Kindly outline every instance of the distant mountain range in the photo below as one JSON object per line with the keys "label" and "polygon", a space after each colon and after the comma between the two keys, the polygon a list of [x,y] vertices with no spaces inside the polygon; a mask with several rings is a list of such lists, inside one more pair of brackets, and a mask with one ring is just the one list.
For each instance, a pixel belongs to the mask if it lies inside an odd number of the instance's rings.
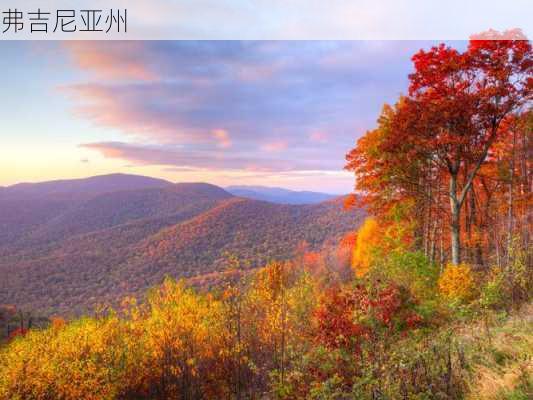
{"label": "distant mountain range", "polygon": [[291,258],[298,243],[305,240],[314,249],[320,248],[325,242],[338,240],[343,234],[356,228],[364,216],[362,210],[343,211],[341,197],[316,204],[297,205],[279,204],[236,196],[219,187],[203,183],[171,183],[163,180],[131,175],[114,174],[83,179],[16,185],[0,189],[0,304],[10,304],[47,313],[81,313],[102,302],[112,302],[125,295],[139,295],[148,287],[158,283],[167,275],[179,278],[199,277],[225,270],[228,254],[235,255],[250,267],[260,266],[273,259]]}
{"label": "distant mountain range", "polygon": [[282,204],[315,204],[333,199],[340,196],[325,193],[309,191],[295,191],[277,187],[255,186],[248,186],[242,185],[240,186],[232,186],[226,187],[227,191],[236,196]]}

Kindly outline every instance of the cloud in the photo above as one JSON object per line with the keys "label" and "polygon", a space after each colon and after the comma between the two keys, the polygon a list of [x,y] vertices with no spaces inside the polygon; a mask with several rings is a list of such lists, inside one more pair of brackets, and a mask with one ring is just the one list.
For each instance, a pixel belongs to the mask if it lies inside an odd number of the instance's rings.
{"label": "cloud", "polygon": [[287,141],[283,140],[276,140],[265,144],[261,146],[261,149],[268,152],[279,152],[284,150],[287,149],[288,145]]}
{"label": "cloud", "polygon": [[232,152],[228,154],[224,153],[222,158],[218,151],[203,149],[186,149],[170,145],[146,145],[118,142],[99,142],[95,143],[80,144],[81,148],[97,151],[106,158],[124,160],[139,165],[154,165],[169,166],[176,170],[196,170],[200,169],[211,170],[242,170],[251,171],[274,172],[321,170],[329,170],[334,171],[338,170],[337,162],[317,161],[312,157],[308,158],[298,156],[300,151],[296,150],[294,159],[288,159],[267,155],[250,155]]}
{"label": "cloud", "polygon": [[227,148],[231,147],[232,143],[228,133],[226,130],[222,129],[216,129],[212,131],[214,137],[217,141],[218,143],[218,147],[223,148]]}
{"label": "cloud", "polygon": [[360,134],[373,126],[384,101],[394,101],[406,85],[406,77],[410,69],[410,55],[424,44],[415,42],[236,42],[77,42],[64,45],[64,51],[71,55],[74,64],[87,79],[60,88],[70,99],[74,114],[101,128],[110,129],[124,139],[117,142],[90,143],[82,146],[98,151],[108,158],[124,159],[135,165],[165,165],[175,168],[240,169],[250,171],[342,170],[345,155]]}
{"label": "cloud", "polygon": [[322,143],[326,143],[327,141],[327,135],[323,132],[314,132],[310,134],[309,139],[313,142]]}
{"label": "cloud", "polygon": [[114,79],[129,79],[147,81],[155,79],[155,73],[151,68],[150,64],[146,62],[145,54],[141,53],[144,47],[141,42],[131,41],[111,41],[104,46],[100,42],[94,41],[66,41],[62,44],[68,49],[74,63],[80,68],[93,71],[99,78]]}

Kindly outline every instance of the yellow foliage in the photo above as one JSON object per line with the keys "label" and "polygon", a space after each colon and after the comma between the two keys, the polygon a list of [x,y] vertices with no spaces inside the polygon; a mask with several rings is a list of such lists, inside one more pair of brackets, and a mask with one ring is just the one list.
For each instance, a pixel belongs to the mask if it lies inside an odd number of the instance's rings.
{"label": "yellow foliage", "polygon": [[438,283],[439,290],[442,295],[451,300],[467,300],[474,295],[475,287],[474,275],[469,265],[462,263],[458,265],[448,264],[439,278]]}
{"label": "yellow foliage", "polygon": [[24,399],[105,400],[132,398],[157,398],[171,399],[200,398],[229,398],[236,385],[234,371],[241,371],[241,383],[264,372],[255,365],[269,365],[271,369],[285,365],[288,349],[303,352],[301,338],[310,332],[309,316],[314,308],[316,296],[314,284],[308,274],[299,275],[287,263],[272,263],[250,279],[249,284],[244,290],[244,281],[231,285],[220,295],[198,293],[184,283],[168,279],[160,286],[151,290],[143,303],[138,304],[130,298],[123,301],[119,312],[111,311],[97,318],[84,318],[68,323],[59,318],[53,318],[48,329],[30,330],[24,337],[18,337],[0,348],[0,400],[20,400]]}
{"label": "yellow foliage", "polygon": [[118,344],[122,342],[123,331],[117,319],[112,316],[103,320],[83,319],[70,324],[55,322],[49,330],[32,330],[24,337],[18,338],[0,352],[0,399],[73,399],[96,400],[116,398],[116,388],[115,382],[120,380],[120,373],[112,373],[120,363],[121,356],[126,350]]}
{"label": "yellow foliage", "polygon": [[376,250],[380,243],[382,238],[382,233],[376,220],[372,217],[366,219],[358,231],[354,250],[352,260],[352,266],[357,277],[362,277],[368,272],[372,264],[376,254]]}

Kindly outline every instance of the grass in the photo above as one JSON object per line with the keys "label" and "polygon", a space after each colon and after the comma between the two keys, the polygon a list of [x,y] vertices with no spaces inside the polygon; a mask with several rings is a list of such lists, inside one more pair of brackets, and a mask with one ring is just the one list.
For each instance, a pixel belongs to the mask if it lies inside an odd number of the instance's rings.
{"label": "grass", "polygon": [[503,323],[484,329],[473,330],[474,334],[464,336],[471,352],[472,377],[469,382],[467,400],[526,400],[533,399],[533,304],[528,304],[518,313],[509,318]]}

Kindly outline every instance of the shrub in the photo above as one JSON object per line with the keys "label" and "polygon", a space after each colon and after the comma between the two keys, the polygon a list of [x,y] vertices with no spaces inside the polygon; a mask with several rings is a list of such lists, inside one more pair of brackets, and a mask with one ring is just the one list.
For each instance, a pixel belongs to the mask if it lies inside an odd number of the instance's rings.
{"label": "shrub", "polygon": [[435,264],[430,262],[428,258],[421,252],[417,251],[407,251],[403,249],[398,249],[390,252],[384,260],[379,272],[375,274],[377,278],[383,280],[387,279],[393,281],[399,285],[409,289],[410,292],[419,300],[433,299],[438,276],[438,269]]}
{"label": "shrub", "polygon": [[452,301],[464,302],[473,298],[475,293],[475,284],[474,275],[470,267],[464,263],[458,265],[448,264],[439,278],[438,282],[439,292],[446,298]]}
{"label": "shrub", "polygon": [[487,280],[482,287],[480,293],[480,303],[481,307],[485,309],[498,308],[504,301],[504,275],[502,269],[498,267],[493,267],[489,275]]}
{"label": "shrub", "polygon": [[377,256],[377,252],[382,238],[382,233],[378,224],[375,218],[367,218],[359,229],[357,234],[355,246],[353,254],[352,263],[355,273],[357,277],[362,277],[367,274],[374,262]]}

